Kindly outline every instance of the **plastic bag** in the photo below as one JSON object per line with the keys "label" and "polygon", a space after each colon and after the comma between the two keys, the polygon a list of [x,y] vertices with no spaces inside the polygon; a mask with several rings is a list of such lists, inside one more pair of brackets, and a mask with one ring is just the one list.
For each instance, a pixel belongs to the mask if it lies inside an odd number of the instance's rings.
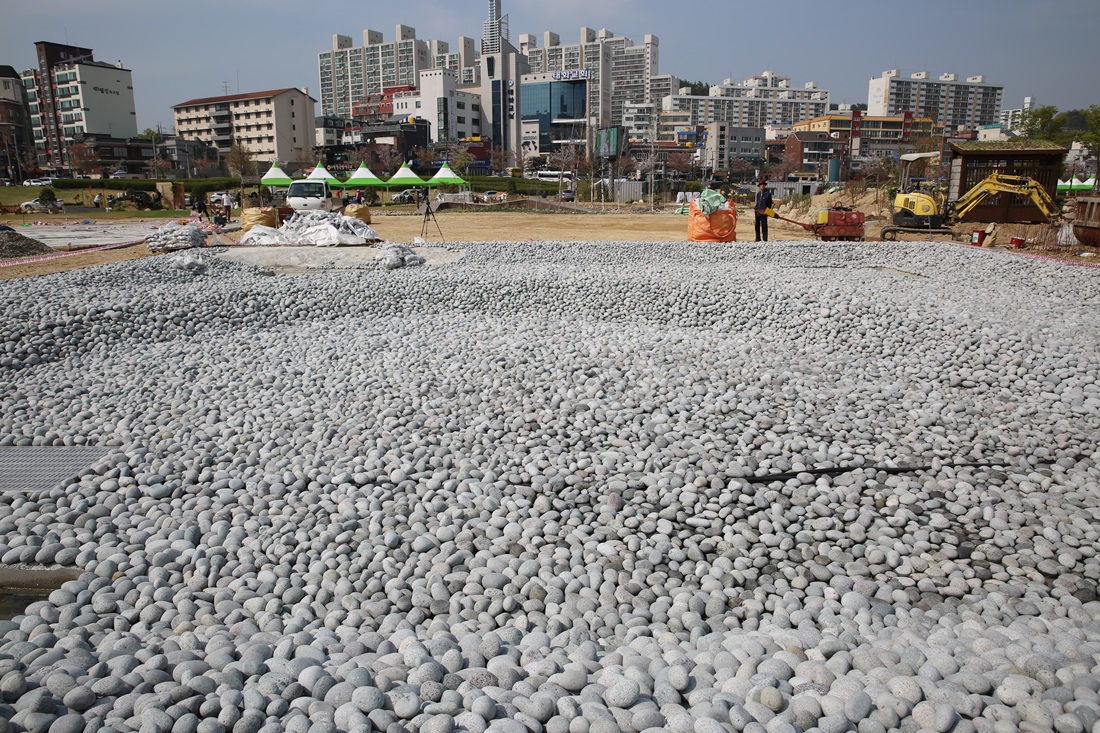
{"label": "plastic bag", "polygon": [[200,256],[189,251],[173,257],[171,261],[172,267],[179,270],[189,272],[195,275],[205,275],[209,273],[209,266]]}

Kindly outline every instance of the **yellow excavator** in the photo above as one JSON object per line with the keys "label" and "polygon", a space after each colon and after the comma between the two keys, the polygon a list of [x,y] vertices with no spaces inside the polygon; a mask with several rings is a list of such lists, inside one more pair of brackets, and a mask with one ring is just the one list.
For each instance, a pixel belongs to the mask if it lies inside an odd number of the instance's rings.
{"label": "yellow excavator", "polygon": [[949,203],[929,193],[909,190],[909,169],[913,162],[924,158],[939,157],[939,152],[903,154],[900,158],[902,167],[900,181],[902,189],[896,196],[894,204],[893,225],[882,228],[881,239],[888,241],[895,240],[898,233],[926,234],[942,234],[954,237],[963,236],[950,227],[988,198],[1000,194],[1016,194],[1028,197],[1052,223],[1060,217],[1059,209],[1041,184],[1029,177],[994,173],[979,182],[956,201]]}

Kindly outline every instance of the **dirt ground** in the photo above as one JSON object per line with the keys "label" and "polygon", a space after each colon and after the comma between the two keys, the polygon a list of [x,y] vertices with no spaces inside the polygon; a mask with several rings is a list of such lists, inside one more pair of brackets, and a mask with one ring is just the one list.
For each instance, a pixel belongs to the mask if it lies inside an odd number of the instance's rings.
{"label": "dirt ground", "polygon": [[125,261],[153,256],[144,245],[136,245],[127,248],[112,250],[103,250],[74,255],[28,264],[0,267],[0,280],[5,280],[51,274],[116,262]]}
{"label": "dirt ground", "polygon": [[[686,241],[688,216],[674,213],[671,206],[653,213],[647,206],[613,212],[589,213],[472,212],[442,211],[426,223],[426,240],[432,244],[443,240],[450,243],[498,241]],[[16,266],[0,267],[0,280],[41,275],[150,256],[143,244],[122,249],[102,251]],[[808,220],[813,211],[836,204],[856,207],[868,214],[867,239],[872,241],[887,220],[883,213],[889,205],[870,194],[855,201],[843,194],[828,194],[816,197],[805,212],[780,209],[780,214],[795,219]],[[421,215],[375,211],[372,225],[385,241],[410,244],[425,229],[425,221]],[[1049,236],[1031,233],[1031,253],[1084,262],[1098,262],[1100,257],[1089,259],[1091,252],[1081,255],[1086,248],[1055,248],[1044,242]],[[774,241],[812,239],[808,232],[793,224],[773,219],[770,223],[770,239]],[[744,242],[754,241],[752,212],[748,209],[738,209],[737,241]],[[992,244],[999,246],[1007,245],[1009,237],[1021,234],[1007,226],[997,232]],[[964,228],[984,230],[985,224],[967,223]],[[922,240],[919,235],[903,236],[898,239]]]}

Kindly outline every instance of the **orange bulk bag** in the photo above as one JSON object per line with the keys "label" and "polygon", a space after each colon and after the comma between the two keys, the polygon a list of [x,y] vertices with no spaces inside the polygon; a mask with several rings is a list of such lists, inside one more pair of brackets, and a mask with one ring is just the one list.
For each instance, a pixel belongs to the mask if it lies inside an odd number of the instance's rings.
{"label": "orange bulk bag", "polygon": [[688,241],[722,242],[736,242],[736,208],[731,200],[728,209],[721,209],[714,211],[708,218],[699,208],[696,201],[691,201],[689,208]]}

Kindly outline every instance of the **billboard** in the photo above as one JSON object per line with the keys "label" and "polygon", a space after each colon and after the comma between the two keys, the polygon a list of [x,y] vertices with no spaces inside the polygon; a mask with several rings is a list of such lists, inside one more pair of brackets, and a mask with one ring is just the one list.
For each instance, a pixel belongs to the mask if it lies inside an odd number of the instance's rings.
{"label": "billboard", "polygon": [[621,153],[626,140],[625,128],[621,127],[612,127],[608,128],[602,128],[596,131],[594,146],[594,155],[597,157],[612,158],[617,158]]}

